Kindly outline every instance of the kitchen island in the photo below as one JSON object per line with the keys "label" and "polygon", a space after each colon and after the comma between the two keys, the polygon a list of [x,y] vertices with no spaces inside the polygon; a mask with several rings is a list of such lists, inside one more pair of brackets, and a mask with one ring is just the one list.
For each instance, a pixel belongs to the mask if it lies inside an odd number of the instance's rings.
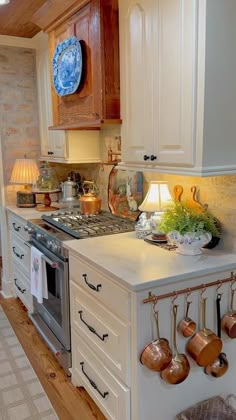
{"label": "kitchen island", "polygon": [[[222,314],[229,310],[230,281],[221,285],[220,280],[230,278],[231,272],[236,270],[236,256],[232,253],[215,249],[211,250],[204,249],[203,254],[196,256],[183,256],[137,239],[134,232],[93,238],[79,241],[73,240],[66,243],[70,256],[71,321],[72,331],[72,382],[77,386],[84,386],[108,419],[125,420],[173,420],[176,414],[195,403],[214,395],[236,393],[235,379],[236,371],[235,353],[236,343],[223,333],[224,350],[227,354],[230,366],[228,372],[220,378],[216,379],[206,375],[189,356],[191,368],[189,376],[183,383],[176,385],[168,385],[162,381],[158,373],[150,370],[141,364],[139,359],[143,348],[156,336],[152,313],[153,303],[142,303],[150,294],[160,295],[184,289],[203,285],[201,289],[191,293],[190,317],[201,327],[200,305],[201,291],[207,299],[207,326],[216,332],[216,317],[215,302],[217,285],[204,289],[204,284],[219,281],[218,286],[221,286],[222,300]],[[171,335],[172,325],[172,297],[158,301],[161,336],[167,338],[172,345]],[[174,303],[178,305],[178,322],[184,317],[184,295],[180,294]],[[179,351],[184,353],[187,340],[178,334],[177,339]]]}

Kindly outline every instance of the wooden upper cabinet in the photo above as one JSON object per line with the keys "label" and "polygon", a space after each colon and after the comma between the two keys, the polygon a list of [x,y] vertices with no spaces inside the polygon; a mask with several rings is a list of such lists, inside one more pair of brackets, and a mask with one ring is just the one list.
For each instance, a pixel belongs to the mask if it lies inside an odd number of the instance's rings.
{"label": "wooden upper cabinet", "polygon": [[[77,11],[73,10],[73,14],[69,18],[67,12],[65,21],[60,15],[59,24],[54,20],[52,26],[48,25],[47,30],[49,37],[50,65],[51,77],[54,129],[99,129],[103,123],[120,123],[120,90],[119,67],[119,44],[118,21],[118,0],[90,0],[77,7]],[[75,93],[60,97],[54,88],[52,74],[52,60],[56,46],[61,42],[74,34],[81,43],[83,64],[82,67],[82,78],[79,87]]]}

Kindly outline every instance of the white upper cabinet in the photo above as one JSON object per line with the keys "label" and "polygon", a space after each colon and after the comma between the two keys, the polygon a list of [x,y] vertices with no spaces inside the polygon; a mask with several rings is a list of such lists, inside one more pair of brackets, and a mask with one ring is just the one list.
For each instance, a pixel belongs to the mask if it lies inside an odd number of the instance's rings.
{"label": "white upper cabinet", "polygon": [[35,37],[36,49],[36,67],[38,96],[39,118],[41,149],[41,158],[50,161],[66,163],[92,163],[101,162],[100,139],[99,131],[83,131],[75,130],[71,131],[55,130],[50,130],[47,128],[53,125],[52,105],[51,101],[50,80],[48,45],[48,36],[41,33]]}
{"label": "white upper cabinet", "polygon": [[121,86],[122,148],[122,162],[120,166],[148,171],[205,176],[236,173],[236,143],[235,139],[236,127],[236,0],[223,1],[215,0],[120,0],[120,40]]}
{"label": "white upper cabinet", "polygon": [[41,156],[49,158],[51,157],[64,158],[66,153],[65,148],[65,132],[63,131],[60,132],[47,130],[52,123],[52,109],[50,89],[49,59],[48,52],[47,48],[45,49],[37,50],[36,59],[37,79],[38,95],[39,115],[40,127],[41,149]]}
{"label": "white upper cabinet", "polygon": [[121,61],[122,127],[122,159],[126,162],[143,162],[143,156],[153,153],[153,88],[152,84],[153,76],[153,48],[148,48],[152,43],[152,26],[153,0],[145,0],[137,2],[122,0],[119,7],[120,13]]}

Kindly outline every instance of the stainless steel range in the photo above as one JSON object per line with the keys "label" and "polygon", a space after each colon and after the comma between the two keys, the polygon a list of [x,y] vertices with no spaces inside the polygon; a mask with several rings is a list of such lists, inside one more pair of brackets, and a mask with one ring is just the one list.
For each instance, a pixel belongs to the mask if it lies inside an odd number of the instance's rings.
{"label": "stainless steel range", "polygon": [[30,316],[35,325],[68,374],[71,363],[70,322],[69,289],[69,269],[68,252],[64,245],[65,242],[74,238],[81,239],[98,236],[112,234],[128,232],[134,230],[134,222],[130,220],[121,218],[107,212],[102,212],[98,215],[83,215],[78,210],[62,211],[49,215],[42,215],[41,219],[29,220],[25,229],[31,236],[30,244],[42,252],[46,266],[46,270],[48,293],[48,299],[43,299],[43,303],[38,303],[37,299],[33,296],[34,308],[34,312]]}

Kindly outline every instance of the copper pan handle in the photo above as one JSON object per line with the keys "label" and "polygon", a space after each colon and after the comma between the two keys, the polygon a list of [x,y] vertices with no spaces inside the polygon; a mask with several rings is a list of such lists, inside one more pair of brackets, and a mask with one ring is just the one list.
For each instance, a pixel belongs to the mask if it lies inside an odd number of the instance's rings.
{"label": "copper pan handle", "polygon": [[158,310],[155,310],[154,312],[154,316],[156,325],[157,339],[157,341],[160,341],[160,334],[159,325],[159,321]]}
{"label": "copper pan handle", "polygon": [[192,302],[190,301],[186,301],[186,308],[185,319],[188,319],[189,309],[190,306]]}
{"label": "copper pan handle", "polygon": [[203,298],[205,299],[202,299],[202,325],[204,332],[206,329],[206,304],[207,298]]}
{"label": "copper pan handle", "polygon": [[233,313],[234,312],[233,305],[234,301],[234,297],[235,291],[236,289],[232,289],[231,287],[231,295],[230,308],[230,312]]}
{"label": "copper pan handle", "polygon": [[173,344],[175,356],[176,361],[177,360],[181,357],[179,357],[179,353],[177,347],[176,336],[177,320],[177,315],[178,305],[173,305],[173,337]]}

